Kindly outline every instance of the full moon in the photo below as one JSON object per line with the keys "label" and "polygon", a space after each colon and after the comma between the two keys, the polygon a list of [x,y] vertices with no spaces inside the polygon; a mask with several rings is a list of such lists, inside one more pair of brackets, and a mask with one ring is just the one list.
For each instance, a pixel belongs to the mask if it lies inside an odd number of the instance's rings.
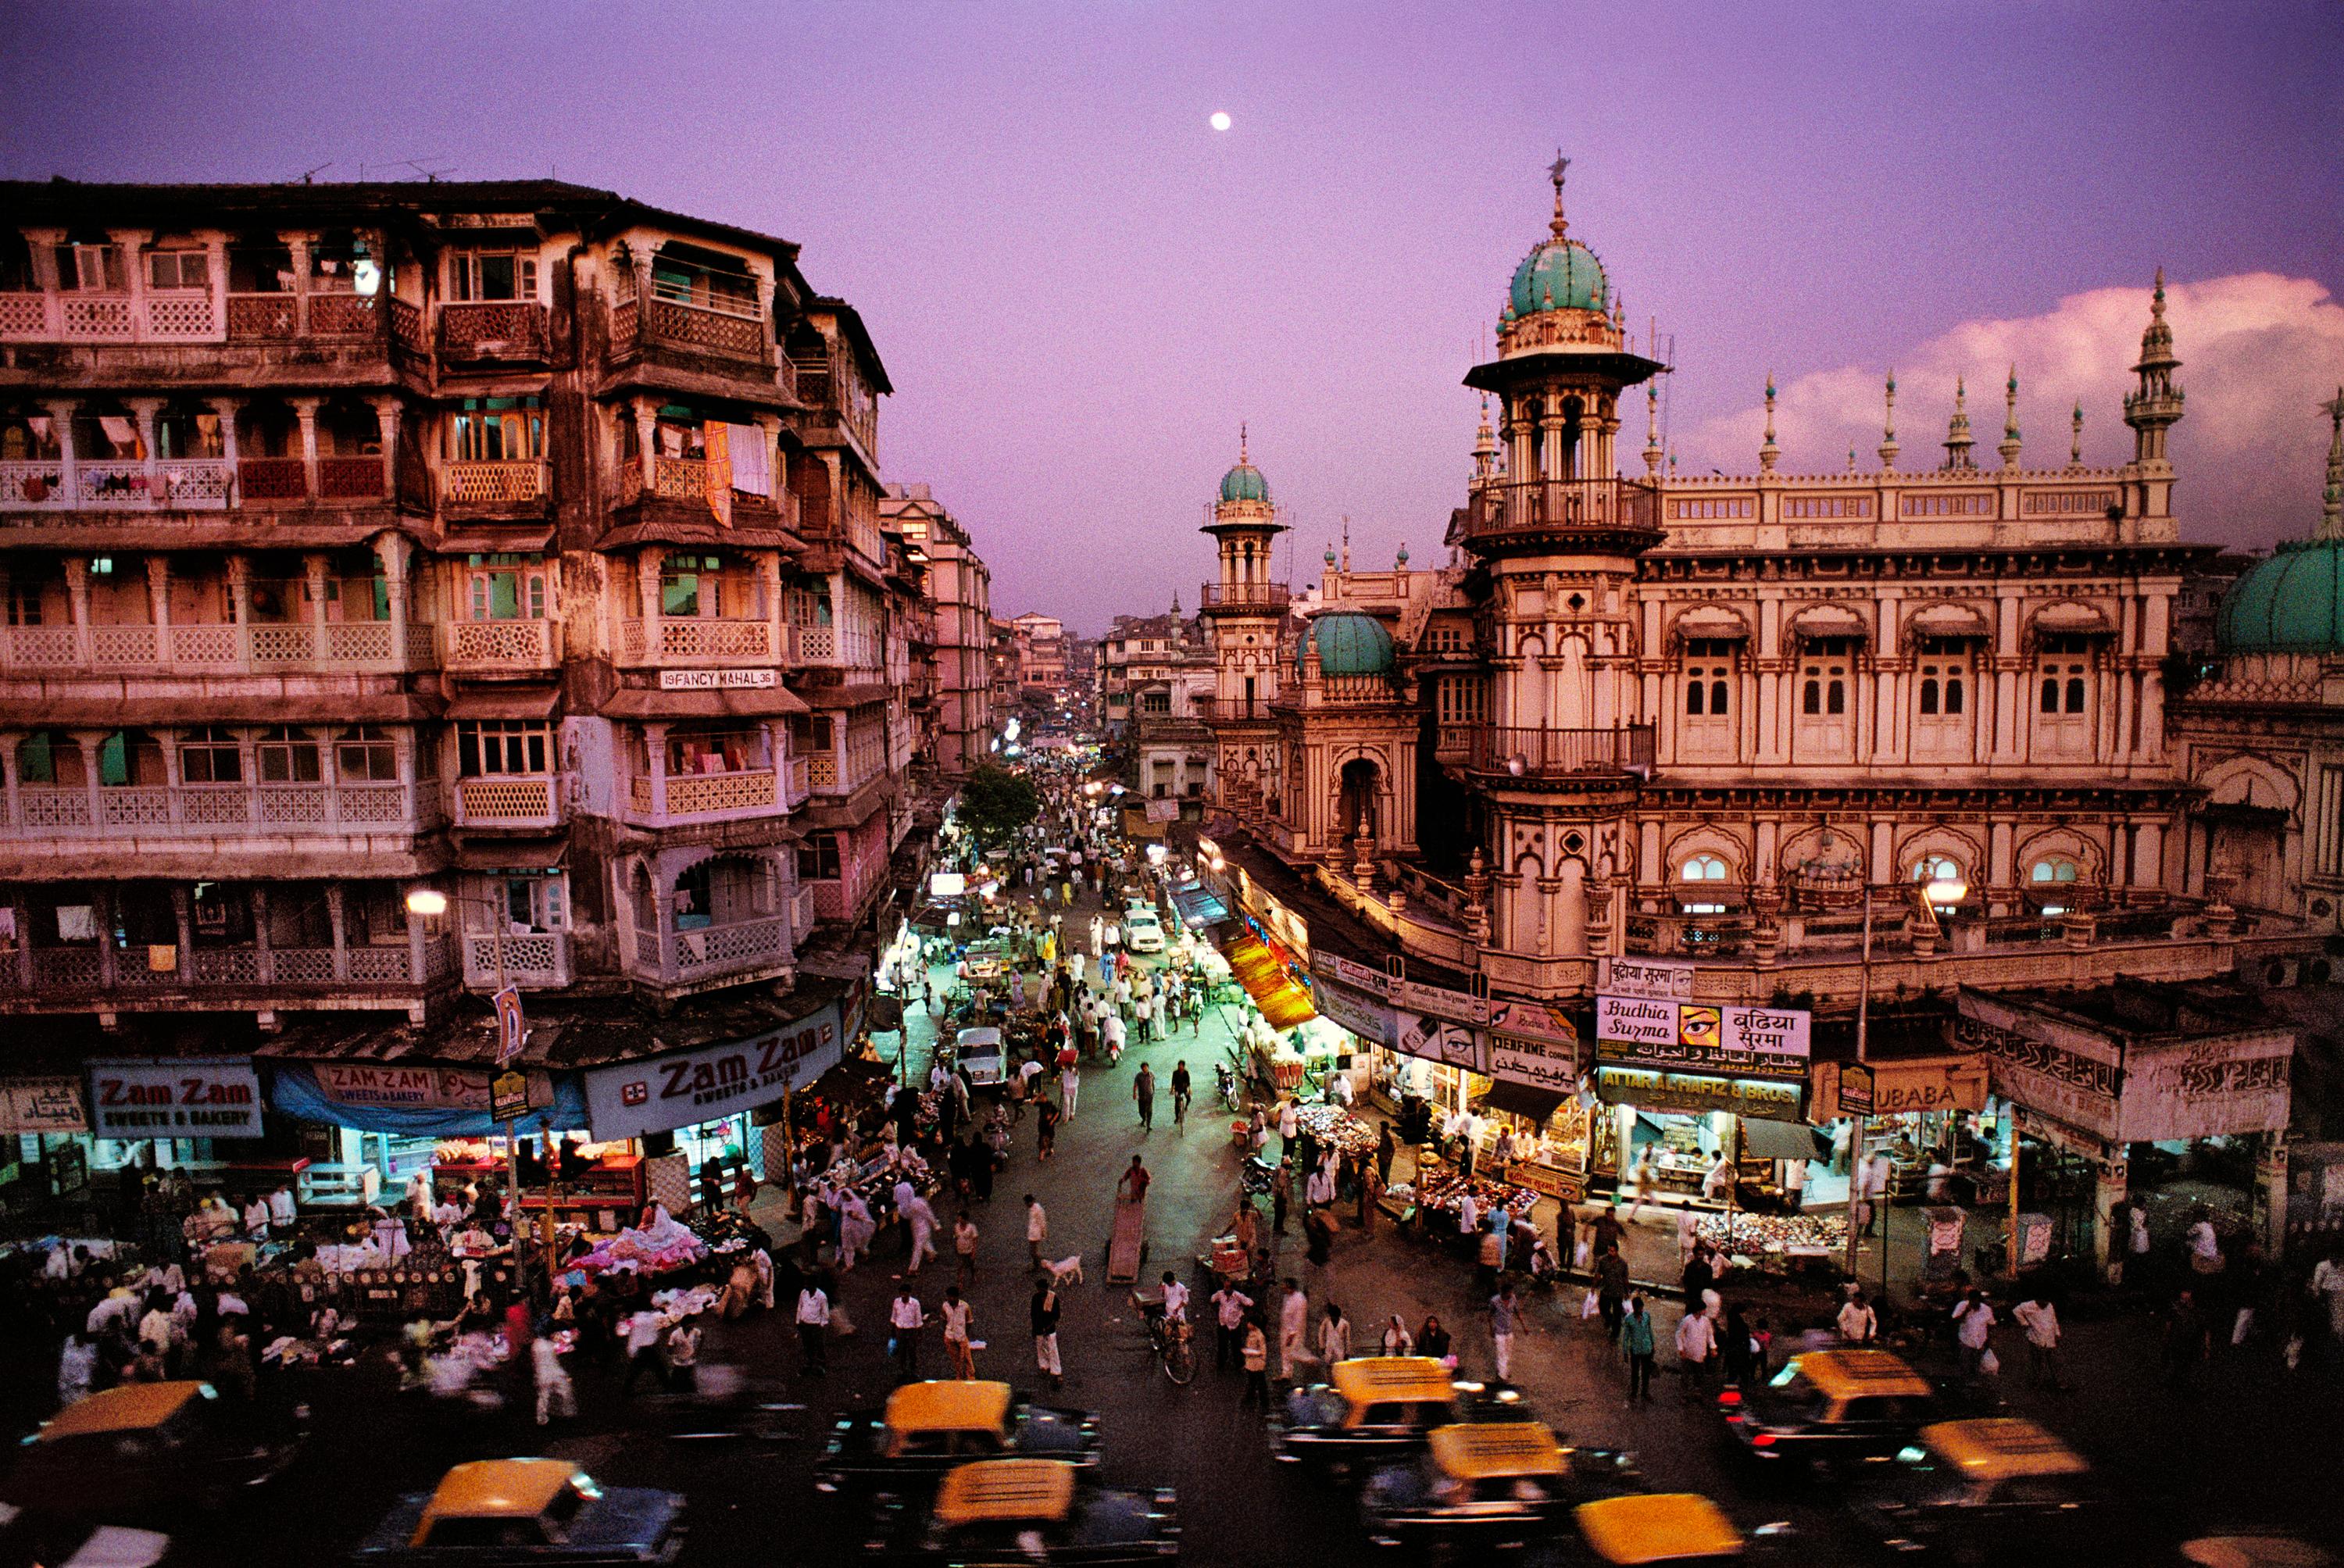
{"label": "full moon", "polygon": [[1226,111],[1215,111],[1209,117],[1209,124],[1215,131],[1228,131],[1231,126],[1231,117]]}

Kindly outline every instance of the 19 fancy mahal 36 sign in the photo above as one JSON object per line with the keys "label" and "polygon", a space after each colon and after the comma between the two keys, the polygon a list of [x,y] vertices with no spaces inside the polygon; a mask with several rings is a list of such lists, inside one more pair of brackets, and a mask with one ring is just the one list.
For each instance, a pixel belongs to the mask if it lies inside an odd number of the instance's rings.
{"label": "19 fancy mahal 36 sign", "polygon": [[780,1098],[785,1092],[806,1086],[842,1058],[844,1036],[835,1005],[793,1023],[745,1039],[646,1057],[587,1071],[584,1076],[591,1132],[599,1139],[614,1139],[690,1126]]}
{"label": "19 fancy mahal 36 sign", "polygon": [[1599,1060],[1682,1070],[1804,1077],[1809,1058],[1811,1015],[1804,1010],[1697,1004],[1653,997],[1598,996],[1596,1014],[1597,1054]]}

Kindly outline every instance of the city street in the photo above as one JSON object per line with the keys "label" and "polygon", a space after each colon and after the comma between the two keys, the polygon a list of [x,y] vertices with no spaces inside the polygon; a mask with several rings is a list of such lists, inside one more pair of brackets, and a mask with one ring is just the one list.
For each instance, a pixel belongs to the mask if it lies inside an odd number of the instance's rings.
{"label": "city street", "polygon": [[[1212,1064],[1227,1048],[1234,1008],[1210,1009],[1201,1031],[1132,1048],[1119,1067],[1085,1069],[1077,1117],[1060,1132],[1056,1160],[1036,1164],[1029,1116],[989,1205],[977,1205],[976,1361],[980,1372],[1103,1416],[1106,1483],[1177,1488],[1187,1556],[1199,1563],[1349,1563],[1363,1547],[1351,1497],[1275,1463],[1258,1419],[1238,1407],[1241,1379],[1212,1371],[1207,1336],[1195,1382],[1176,1388],[1155,1369],[1127,1290],[1103,1281],[1113,1184],[1135,1151],[1151,1170],[1147,1281],[1167,1267],[1198,1281],[1194,1258],[1228,1217],[1237,1162],[1226,1112],[1211,1101]],[[842,1297],[859,1331],[834,1342],[828,1378],[803,1379],[785,1310],[711,1328],[702,1359],[787,1384],[793,1435],[782,1443],[682,1442],[653,1434],[606,1374],[580,1371],[581,1418],[544,1430],[500,1416],[454,1419],[419,1395],[397,1395],[379,1357],[360,1371],[320,1375],[312,1450],[258,1513],[268,1527],[237,1535],[237,1559],[256,1564],[310,1563],[344,1547],[405,1491],[428,1489],[444,1466],[468,1457],[541,1452],[580,1460],[604,1483],[670,1487],[691,1496],[690,1563],[839,1561],[857,1545],[859,1520],[814,1493],[810,1473],[834,1414],[882,1400],[892,1382],[884,1354],[885,1310],[904,1262],[901,1232],[882,1232],[874,1257],[846,1278]],[[2117,1517],[2164,1541],[2247,1521],[2334,1538],[2344,1451],[2332,1438],[2332,1387],[2311,1372],[2282,1383],[2267,1352],[2236,1367],[2218,1358],[2198,1397],[2177,1398],[2160,1385],[2153,1323],[2127,1318],[2074,1328],[2067,1396],[2029,1393],[2016,1335],[2003,1330],[2005,1393],[2091,1456],[2123,1504]],[[1683,1399],[1665,1347],[1658,1398],[1646,1409],[1624,1405],[1622,1369],[1568,1286],[1531,1299],[1514,1371],[1537,1410],[1571,1441],[1634,1450],[1652,1486],[1712,1494],[1744,1526],[1788,1520],[1818,1562],[1861,1558],[1830,1488],[1751,1475],[1726,1452],[1715,1414]],[[1490,1373],[1488,1327],[1463,1262],[1384,1225],[1370,1239],[1347,1227],[1324,1270],[1305,1263],[1298,1223],[1281,1243],[1279,1269],[1302,1280],[1314,1303],[1340,1302],[1364,1348],[1392,1311],[1413,1327],[1432,1311],[1452,1327],[1465,1374]],[[1029,1289],[1021,1197],[1030,1189],[1049,1212],[1051,1258],[1083,1254],[1087,1279],[1064,1293],[1065,1391],[1053,1394],[1035,1375],[1025,1317]],[[1150,1062],[1161,1085],[1184,1057],[1205,1091],[1184,1132],[1170,1127],[1168,1089],[1160,1089],[1155,1131],[1140,1132],[1129,1088],[1139,1060]],[[932,1034],[916,1005],[909,1013],[912,1068],[924,1069]],[[952,1270],[931,1263],[916,1280],[932,1312]],[[944,1364],[934,1326],[923,1348],[924,1368]],[[759,1207],[787,1226],[770,1189]],[[1673,1219],[1648,1214],[1642,1223],[1658,1236]],[[1657,1307],[1664,1346],[1676,1311]]]}

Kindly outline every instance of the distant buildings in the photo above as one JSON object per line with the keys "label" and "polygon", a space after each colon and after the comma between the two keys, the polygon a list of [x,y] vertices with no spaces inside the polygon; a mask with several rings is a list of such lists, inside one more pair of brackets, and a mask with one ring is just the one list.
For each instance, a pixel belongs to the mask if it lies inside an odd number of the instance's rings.
{"label": "distant buildings", "polygon": [[926,597],[932,608],[936,682],[935,761],[945,778],[958,778],[987,754],[1006,714],[996,707],[993,678],[993,622],[990,611],[990,571],[975,551],[968,534],[934,498],[926,483],[891,488],[882,503],[883,515],[902,530],[907,545],[926,558]]}

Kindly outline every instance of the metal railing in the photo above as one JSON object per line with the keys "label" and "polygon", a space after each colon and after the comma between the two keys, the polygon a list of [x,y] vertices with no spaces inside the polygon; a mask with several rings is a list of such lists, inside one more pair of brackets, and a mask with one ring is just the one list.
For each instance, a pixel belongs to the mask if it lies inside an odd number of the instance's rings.
{"label": "metal railing", "polygon": [[1648,772],[1653,760],[1653,727],[1642,725],[1604,729],[1563,729],[1484,725],[1441,727],[1436,744],[1442,754],[1461,754],[1470,771],[1521,776],[1622,775]]}
{"label": "metal railing", "polygon": [[1482,487],[1473,494],[1464,517],[1464,536],[1470,540],[1510,533],[1631,529],[1659,531],[1658,490],[1641,482],[1612,478],[1562,481],[1542,480],[1507,481]]}
{"label": "metal railing", "polygon": [[1258,605],[1279,608],[1289,602],[1292,597],[1288,584],[1281,582],[1208,582],[1202,584],[1200,603],[1207,608]]}

